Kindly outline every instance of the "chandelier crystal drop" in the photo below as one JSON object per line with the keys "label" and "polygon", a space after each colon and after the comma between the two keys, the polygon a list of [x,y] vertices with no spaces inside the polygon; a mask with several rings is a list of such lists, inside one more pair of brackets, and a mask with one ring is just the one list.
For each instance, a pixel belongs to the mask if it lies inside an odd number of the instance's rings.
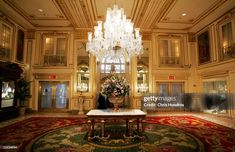
{"label": "chandelier crystal drop", "polygon": [[94,26],[94,35],[92,32],[88,32],[88,41],[86,46],[86,50],[93,55],[97,57],[98,61],[101,57],[106,56],[118,57],[122,56],[130,58],[130,57],[135,55],[139,55],[143,53],[142,40],[142,38],[140,34],[140,29],[138,28],[133,29],[133,24],[130,19],[127,19],[125,14],[124,13],[124,9],[122,8],[119,9],[117,5],[114,5],[113,9],[109,8],[107,9],[106,20],[102,25],[102,21],[98,21],[98,26]]}

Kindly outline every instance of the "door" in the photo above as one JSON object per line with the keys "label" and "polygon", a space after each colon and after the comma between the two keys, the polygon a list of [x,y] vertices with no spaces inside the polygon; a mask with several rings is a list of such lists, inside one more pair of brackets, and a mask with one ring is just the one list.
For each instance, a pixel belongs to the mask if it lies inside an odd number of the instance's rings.
{"label": "door", "polygon": [[[171,83],[165,82],[167,83],[162,82],[157,84],[158,96],[165,97],[176,97],[176,100],[173,102],[171,102],[175,104],[178,103],[180,104],[184,103],[183,95],[184,93],[184,83],[179,82],[177,83]],[[166,108],[162,108],[162,110],[179,110],[182,108],[174,107],[176,108],[172,107],[168,107]]]}
{"label": "door", "polygon": [[52,112],[62,112],[67,110],[68,106],[68,82],[40,82],[40,86],[39,101],[39,111]]}
{"label": "door", "polygon": [[175,96],[182,95],[184,92],[184,86],[183,88],[184,83],[180,83],[180,82],[178,83],[158,83],[157,88],[158,86],[157,91],[158,89],[158,94],[162,96]]}

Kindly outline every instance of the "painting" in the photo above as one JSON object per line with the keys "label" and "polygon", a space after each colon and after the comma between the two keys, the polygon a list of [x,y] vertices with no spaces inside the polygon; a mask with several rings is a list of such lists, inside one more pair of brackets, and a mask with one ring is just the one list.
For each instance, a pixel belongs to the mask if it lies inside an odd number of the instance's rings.
{"label": "painting", "polygon": [[198,54],[199,60],[198,58],[199,64],[199,65],[202,64],[209,62],[211,57],[210,56],[210,49],[209,36],[209,32],[208,30],[204,32],[199,35],[198,36]]}
{"label": "painting", "polygon": [[24,32],[22,30],[18,30],[18,34],[17,45],[17,53],[16,60],[20,62],[23,62],[24,48]]}

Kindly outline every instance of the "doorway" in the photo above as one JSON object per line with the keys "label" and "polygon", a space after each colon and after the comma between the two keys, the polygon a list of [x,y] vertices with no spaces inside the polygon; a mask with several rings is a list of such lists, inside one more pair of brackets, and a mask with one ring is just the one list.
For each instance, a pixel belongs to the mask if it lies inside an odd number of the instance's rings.
{"label": "doorway", "polygon": [[158,83],[157,87],[157,91],[159,95],[164,96],[175,96],[182,95],[184,92],[184,83],[179,82],[177,83],[171,83],[165,82],[167,83],[161,82],[159,83]]}
{"label": "doorway", "polygon": [[157,84],[157,90],[158,96],[163,97],[174,97],[177,99],[174,101],[170,103],[175,104],[182,104],[184,105],[183,107],[179,106],[179,107],[177,106],[173,107],[175,106],[158,107],[158,109],[156,110],[163,111],[178,111],[185,110],[186,107],[185,106],[186,105],[183,97],[184,93],[184,83],[182,82],[160,82],[158,83]]}
{"label": "doorway", "polygon": [[39,95],[39,111],[52,112],[66,112],[66,111],[68,108],[68,82],[47,82],[42,81],[38,84],[40,84]]}

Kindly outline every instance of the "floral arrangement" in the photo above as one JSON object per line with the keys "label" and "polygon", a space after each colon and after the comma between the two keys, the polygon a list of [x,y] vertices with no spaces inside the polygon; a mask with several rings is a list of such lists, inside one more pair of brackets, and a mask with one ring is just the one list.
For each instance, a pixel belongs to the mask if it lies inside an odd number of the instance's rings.
{"label": "floral arrangement", "polygon": [[103,79],[104,81],[102,85],[101,86],[102,90],[101,88],[101,93],[107,95],[109,97],[117,97],[124,96],[129,94],[129,88],[130,88],[125,78],[123,77],[119,77],[116,75],[110,75],[108,76]]}

